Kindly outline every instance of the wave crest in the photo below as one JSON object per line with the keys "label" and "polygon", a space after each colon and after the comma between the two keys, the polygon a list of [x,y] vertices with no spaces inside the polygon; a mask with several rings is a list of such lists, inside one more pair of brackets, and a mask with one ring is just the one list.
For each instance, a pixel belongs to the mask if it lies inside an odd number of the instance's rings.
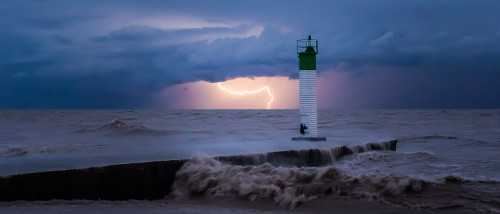
{"label": "wave crest", "polygon": [[393,174],[374,176],[356,176],[348,172],[333,166],[323,167],[308,167],[304,168],[290,167],[277,167],[267,163],[255,166],[251,165],[243,166],[226,164],[209,157],[197,156],[185,163],[177,173],[174,185],[174,194],[179,197],[204,194],[219,196],[237,195],[245,197],[251,200],[262,199],[270,199],[284,207],[293,208],[299,204],[316,198],[322,195],[330,193],[358,198],[382,199],[384,195],[400,195],[406,192],[419,192],[425,182],[421,180]]}
{"label": "wave crest", "polygon": [[79,149],[75,148],[60,146],[33,146],[19,147],[21,146],[14,147],[4,146],[0,146],[0,156],[9,157],[14,157],[23,156],[31,154],[50,154],[66,152],[70,152],[79,151],[77,150]]}
{"label": "wave crest", "polygon": [[147,128],[141,125],[129,124],[126,123],[117,119],[115,119],[100,127],[100,129],[147,129]]}
{"label": "wave crest", "polygon": [[146,134],[159,135],[167,135],[180,133],[179,131],[165,130],[157,130],[146,127],[142,125],[137,124],[133,124],[127,123],[117,119],[114,119],[99,127],[100,128],[88,129],[83,129],[78,132],[91,132],[104,133],[107,135],[113,135],[132,134],[130,135],[137,134],[141,134],[148,135]]}
{"label": "wave crest", "polygon": [[224,156],[216,157],[217,160],[234,165],[260,165],[265,163],[269,163],[275,166],[289,166],[300,167],[323,166],[331,164],[345,156],[360,153],[377,150],[382,151],[395,151],[396,149],[397,140],[388,141],[377,143],[370,143],[363,145],[359,145],[351,147],[344,146],[327,149],[317,149],[295,150],[272,152],[261,154],[239,155],[233,156]]}

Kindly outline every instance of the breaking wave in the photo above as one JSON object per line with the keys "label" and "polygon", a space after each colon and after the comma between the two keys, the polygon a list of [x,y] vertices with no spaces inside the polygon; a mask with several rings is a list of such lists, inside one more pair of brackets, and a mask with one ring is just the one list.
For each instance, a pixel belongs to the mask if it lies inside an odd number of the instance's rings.
{"label": "breaking wave", "polygon": [[0,156],[9,157],[13,157],[24,156],[30,154],[51,154],[58,153],[71,152],[78,151],[78,149],[76,148],[60,146],[59,147],[55,146],[36,146],[24,147],[16,146],[18,147],[6,146],[0,146]]}
{"label": "breaking wave", "polygon": [[133,124],[127,123],[117,119],[114,119],[103,125],[98,128],[90,129],[83,129],[78,132],[101,132],[107,135],[111,135],[134,134],[144,134],[165,135],[176,134],[181,132],[169,130],[157,130],[149,128],[139,124]]}
{"label": "breaking wave", "polygon": [[[458,175],[445,175],[437,179],[399,172],[370,173],[361,171],[354,171],[347,167],[353,161],[367,164],[382,161],[387,157],[397,153],[385,152],[377,152],[395,150],[396,141],[390,141],[377,144],[367,144],[363,146],[333,148],[329,150],[309,150],[287,151],[248,155],[213,157],[198,155],[185,162],[182,167],[177,173],[173,186],[173,196],[182,198],[193,196],[236,196],[245,198],[252,201],[257,200],[270,200],[283,207],[293,209],[298,205],[328,194],[359,199],[375,200],[380,202],[413,209],[427,208],[437,210],[450,209],[456,207],[461,207],[473,210],[494,213],[500,213],[500,194],[494,191],[485,191],[489,189],[500,189],[500,182],[493,180],[472,179]],[[418,152],[413,154],[396,154],[400,155],[419,156],[430,158],[431,154]],[[347,159],[342,157],[355,153]]]}
{"label": "breaking wave", "polygon": [[500,183],[495,181],[473,181],[454,175],[443,177],[440,182],[399,174],[382,173],[375,175],[356,174],[332,165],[320,167],[291,167],[275,166],[269,163],[265,163],[258,165],[233,165],[219,161],[214,158],[205,156],[196,156],[184,164],[181,169],[177,172],[173,187],[173,195],[180,198],[203,195],[214,196],[239,196],[252,201],[257,200],[271,200],[275,203],[285,208],[294,208],[298,205],[328,194],[353,198],[373,200],[402,207],[413,209],[427,208],[437,210],[450,209],[456,207],[491,213],[500,213],[500,196],[498,192],[482,191],[485,189],[496,189],[500,188]]}
{"label": "breaking wave", "polygon": [[458,137],[452,136],[434,135],[427,135],[423,136],[419,136],[403,138],[399,139],[399,140],[403,141],[408,140],[415,140],[420,139],[429,140],[438,139],[449,140],[458,139]]}
{"label": "breaking wave", "polygon": [[276,203],[284,207],[293,208],[299,204],[329,193],[333,194],[350,196],[356,198],[366,198],[380,200],[386,195],[391,195],[395,196],[410,192],[419,192],[425,182],[418,179],[392,174],[373,176],[357,176],[334,166],[322,167],[276,167],[267,162],[257,166],[251,165],[243,166],[226,164],[209,157],[197,156],[188,162],[178,171],[174,187],[174,195],[181,197],[203,194],[218,196],[239,195],[251,200],[262,199],[271,199]]}
{"label": "breaking wave", "polygon": [[344,146],[323,150],[318,149],[296,150],[272,152],[261,154],[256,154],[232,156],[226,156],[216,157],[217,160],[234,165],[260,165],[265,163],[269,163],[275,166],[293,166],[297,167],[312,166],[325,166],[333,163],[346,155],[371,151],[381,150],[382,151],[396,150],[397,140],[392,140],[379,143],[370,143],[363,145],[359,145],[350,147]]}
{"label": "breaking wave", "polygon": [[101,125],[101,129],[145,129],[147,128],[141,125],[128,124],[124,122],[117,119],[115,119],[106,124],[102,126]]}
{"label": "breaking wave", "polygon": [[459,175],[450,175],[445,177],[441,180],[443,180],[448,183],[487,183],[496,184],[500,184],[500,181],[492,179],[479,179],[469,178],[463,177]]}

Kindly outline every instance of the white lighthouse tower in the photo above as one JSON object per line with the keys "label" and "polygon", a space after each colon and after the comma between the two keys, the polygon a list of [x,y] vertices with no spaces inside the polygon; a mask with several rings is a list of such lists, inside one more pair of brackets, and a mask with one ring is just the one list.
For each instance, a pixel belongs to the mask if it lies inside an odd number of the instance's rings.
{"label": "white lighthouse tower", "polygon": [[293,141],[299,140],[318,141],[326,141],[326,137],[318,137],[317,120],[318,117],[317,112],[317,83],[316,60],[316,56],[318,53],[318,41],[315,39],[311,39],[311,35],[307,38],[309,39],[297,40],[297,52],[299,60],[299,77],[300,99],[299,126],[299,137],[292,137]]}

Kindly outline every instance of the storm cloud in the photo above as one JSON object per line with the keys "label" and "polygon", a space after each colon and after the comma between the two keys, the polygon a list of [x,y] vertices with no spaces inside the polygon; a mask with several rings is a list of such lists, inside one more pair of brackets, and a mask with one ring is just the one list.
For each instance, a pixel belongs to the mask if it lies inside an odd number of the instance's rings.
{"label": "storm cloud", "polygon": [[[318,72],[341,72],[349,76],[344,97],[380,97],[350,104],[344,107],[379,108],[500,108],[500,12],[500,3],[495,1],[395,1],[314,1],[310,2],[292,1],[255,1],[249,2],[227,1],[104,1],[68,1],[46,0],[42,1],[1,1],[0,9],[0,108],[143,108],[158,107],[159,92],[171,85],[201,80],[212,82],[238,77],[267,76],[286,76],[297,79],[296,41],[310,34],[319,41]],[[328,97],[324,97],[323,107],[343,107],[329,104]]]}

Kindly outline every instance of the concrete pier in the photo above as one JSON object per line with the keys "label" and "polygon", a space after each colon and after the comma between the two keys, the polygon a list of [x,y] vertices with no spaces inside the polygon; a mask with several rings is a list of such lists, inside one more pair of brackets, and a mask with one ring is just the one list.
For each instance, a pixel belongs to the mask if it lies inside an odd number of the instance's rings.
{"label": "concrete pier", "polygon": [[[71,200],[75,199],[98,200],[117,200],[140,199],[154,200],[163,198],[172,191],[172,185],[175,180],[177,172],[187,160],[171,160],[164,161],[126,164],[87,168],[22,174],[0,177],[0,201],[29,200],[45,200],[60,199]],[[396,151],[397,140],[378,143],[370,143],[363,145],[349,147],[344,146],[323,150],[315,149],[271,152],[263,154],[240,155],[215,157],[218,161],[234,165],[258,165],[267,162],[277,166],[321,166],[330,164],[346,155],[368,151],[379,150]]]}

